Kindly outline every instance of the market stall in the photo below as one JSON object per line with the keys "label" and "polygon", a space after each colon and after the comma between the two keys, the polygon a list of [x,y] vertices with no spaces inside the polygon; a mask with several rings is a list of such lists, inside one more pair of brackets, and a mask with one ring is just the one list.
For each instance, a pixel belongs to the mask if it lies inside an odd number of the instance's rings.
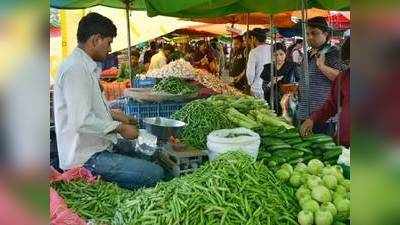
{"label": "market stall", "polygon": [[[349,150],[337,144],[330,136],[319,134],[301,138],[298,128],[283,118],[278,116],[267,102],[244,94],[219,77],[201,69],[195,68],[182,58],[157,69],[135,74],[129,68],[127,77],[132,78],[131,87],[127,86],[119,103],[124,112],[139,120],[140,132],[139,137],[134,143],[137,152],[162,166],[169,176],[152,188],[124,189],[112,183],[99,179],[83,168],[76,168],[61,174],[54,170],[50,178],[51,188],[50,197],[52,224],[62,224],[69,220],[73,224],[276,224],[322,225],[339,224],[350,224],[350,161]],[[215,1],[211,4],[207,1],[177,1],[176,6],[158,1],[146,1],[146,9],[149,15],[164,15],[182,17],[207,17],[246,12],[276,12],[298,9],[297,4],[268,2],[262,1],[234,1],[230,4],[223,0]],[[312,6],[324,6],[339,9],[347,7],[346,1],[316,1]],[[205,95],[200,94],[203,87],[213,91]],[[120,67],[117,76],[124,76],[125,69]],[[103,76],[115,75],[116,71],[110,71]]]}

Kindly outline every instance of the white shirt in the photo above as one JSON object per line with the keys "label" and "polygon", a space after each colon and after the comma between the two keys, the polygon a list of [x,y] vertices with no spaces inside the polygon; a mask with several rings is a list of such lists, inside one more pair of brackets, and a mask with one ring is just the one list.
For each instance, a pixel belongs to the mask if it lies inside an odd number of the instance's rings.
{"label": "white shirt", "polygon": [[150,71],[155,69],[159,69],[165,65],[167,64],[167,60],[165,55],[163,51],[161,49],[157,54],[153,55],[150,62],[149,68],[148,70]]}
{"label": "white shirt", "polygon": [[60,168],[64,170],[83,165],[93,154],[107,149],[111,149],[112,143],[117,143],[117,135],[111,132],[116,129],[120,123],[112,119],[109,109],[105,102],[105,98],[101,92],[97,78],[100,71],[95,62],[81,49],[77,47],[68,58],[64,61],[60,67],[57,79],[54,88],[54,112]]}
{"label": "white shirt", "polygon": [[270,46],[266,44],[263,44],[258,46],[250,51],[246,69],[246,74],[247,80],[252,92],[262,92],[262,85],[263,81],[260,76],[263,70],[265,64],[271,63],[271,51]]}

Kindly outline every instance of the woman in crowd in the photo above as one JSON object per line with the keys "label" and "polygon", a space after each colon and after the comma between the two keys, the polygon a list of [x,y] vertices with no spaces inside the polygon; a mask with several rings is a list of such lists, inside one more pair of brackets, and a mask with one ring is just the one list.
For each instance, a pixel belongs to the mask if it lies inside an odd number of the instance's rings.
{"label": "woman in crowd", "polygon": [[280,85],[287,84],[298,82],[300,78],[300,68],[298,64],[290,61],[286,56],[286,49],[283,43],[276,43],[273,47],[273,60],[276,71],[274,74],[272,81],[271,82],[270,76],[270,72],[271,64],[264,65],[264,69],[261,75],[263,82],[264,97],[271,105],[270,99],[271,93],[271,89],[273,86],[274,94],[274,104],[277,114],[281,116],[282,110],[280,105],[280,101],[283,94],[280,89]]}

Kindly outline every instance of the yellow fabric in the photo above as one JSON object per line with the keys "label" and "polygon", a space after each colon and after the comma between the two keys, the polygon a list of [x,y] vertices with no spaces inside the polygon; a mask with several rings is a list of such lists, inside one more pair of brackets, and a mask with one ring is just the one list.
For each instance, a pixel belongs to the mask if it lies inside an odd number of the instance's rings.
{"label": "yellow fabric", "polygon": [[[79,21],[82,17],[90,12],[96,12],[111,19],[117,28],[117,35],[112,44],[112,51],[118,51],[127,48],[128,44],[127,33],[127,27],[126,10],[99,6],[87,9],[73,10],[60,10],[61,40],[56,38],[51,38],[50,45],[50,57],[51,61],[50,70],[52,77],[54,78],[60,64],[72,51],[77,46],[76,33]],[[162,16],[148,17],[146,12],[142,11],[130,11],[131,46],[156,38],[178,29],[203,23],[189,21],[184,21],[177,18]]]}

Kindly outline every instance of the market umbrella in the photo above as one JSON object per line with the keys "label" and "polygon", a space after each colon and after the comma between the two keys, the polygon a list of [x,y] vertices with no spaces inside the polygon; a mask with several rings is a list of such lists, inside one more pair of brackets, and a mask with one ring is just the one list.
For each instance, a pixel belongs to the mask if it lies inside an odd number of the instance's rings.
{"label": "market umbrella", "polygon": [[146,6],[144,0],[50,0],[50,7],[60,9],[83,9],[101,5],[101,6],[105,6],[113,8],[118,8],[125,9],[127,5],[128,1],[129,3],[129,8],[133,10],[146,10]]}
{"label": "market umbrella", "polygon": [[[234,24],[240,24],[259,25],[263,25],[270,24],[270,19],[268,15],[264,13],[256,12],[254,13],[245,13],[233,14],[219,17],[209,18],[189,18],[189,20],[206,23],[217,24],[227,24],[225,23]],[[272,16],[274,27],[283,28],[289,28],[294,26],[296,24],[292,21],[292,17],[301,17],[301,11],[293,11],[291,12],[284,12],[273,15]],[[311,18],[315,17],[320,16],[326,17],[330,15],[329,11],[315,8],[312,8],[307,10],[308,17]]]}
{"label": "market umbrella", "polygon": [[[222,16],[238,13],[245,13],[260,12],[268,14],[275,14],[290,11],[298,10],[302,8],[302,0],[237,0],[175,0],[173,5],[169,1],[161,0],[145,0],[146,8],[149,16],[163,15],[184,18],[206,18]],[[308,0],[305,9],[315,8],[331,10],[344,10],[349,9],[350,4],[350,0]]]}

